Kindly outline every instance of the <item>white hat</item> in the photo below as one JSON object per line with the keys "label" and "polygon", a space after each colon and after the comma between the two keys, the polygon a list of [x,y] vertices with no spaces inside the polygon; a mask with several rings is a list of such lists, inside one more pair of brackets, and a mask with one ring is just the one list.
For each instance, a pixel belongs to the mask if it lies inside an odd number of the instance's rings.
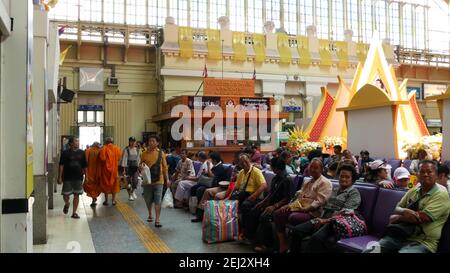
{"label": "white hat", "polygon": [[407,169],[403,167],[401,167],[397,168],[394,172],[394,178],[398,180],[400,179],[409,178],[410,174],[410,173]]}
{"label": "white hat", "polygon": [[386,165],[386,163],[381,160],[376,160],[371,162],[367,165],[369,166],[371,170],[384,169],[390,169],[388,165]]}

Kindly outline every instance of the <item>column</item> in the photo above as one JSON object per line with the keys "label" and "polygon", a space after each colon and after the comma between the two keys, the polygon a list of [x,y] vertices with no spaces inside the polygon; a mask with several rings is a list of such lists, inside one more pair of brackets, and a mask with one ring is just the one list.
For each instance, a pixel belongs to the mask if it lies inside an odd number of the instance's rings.
{"label": "column", "polygon": [[34,31],[33,50],[33,109],[33,161],[34,183],[34,196],[35,200],[33,208],[33,244],[43,244],[47,243],[47,213],[48,209],[47,182],[47,124],[48,120],[47,111],[48,104],[47,75],[47,50],[48,28],[48,19],[46,10],[40,10],[40,6],[34,6],[34,22],[33,27]]}
{"label": "column", "polygon": [[32,215],[33,200],[30,196],[33,182],[32,159],[31,108],[32,104],[31,99],[27,100],[31,95],[32,70],[33,30],[33,6],[31,1],[10,1],[9,17],[14,18],[14,27],[11,35],[1,43],[1,90],[0,94],[2,103],[0,107],[0,184],[0,194],[2,201],[2,213],[0,217],[1,229],[0,243],[1,247],[0,252],[32,252],[32,236],[33,232]]}
{"label": "column", "polygon": [[305,84],[305,93],[306,97],[305,102],[305,118],[312,118],[317,110],[319,104],[321,99],[321,87],[326,86],[327,86],[328,82],[315,82],[307,81]]}

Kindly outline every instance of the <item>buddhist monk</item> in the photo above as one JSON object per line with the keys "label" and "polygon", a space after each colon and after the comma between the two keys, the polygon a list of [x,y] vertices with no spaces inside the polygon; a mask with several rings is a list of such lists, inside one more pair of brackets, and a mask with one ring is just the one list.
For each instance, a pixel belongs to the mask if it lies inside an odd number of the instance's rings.
{"label": "buddhist monk", "polygon": [[101,162],[100,187],[102,191],[105,195],[105,200],[103,205],[108,206],[108,194],[112,194],[112,205],[116,205],[115,199],[116,195],[120,190],[118,175],[118,166],[122,153],[121,149],[117,146],[113,144],[113,140],[111,136],[105,139],[105,144],[99,153],[99,158]]}
{"label": "buddhist monk", "polygon": [[97,197],[101,194],[100,183],[100,178],[101,166],[99,158],[100,148],[100,143],[96,142],[87,150],[86,149],[87,171],[84,187],[84,191],[88,194],[86,195],[92,198],[91,208],[92,207],[96,206]]}

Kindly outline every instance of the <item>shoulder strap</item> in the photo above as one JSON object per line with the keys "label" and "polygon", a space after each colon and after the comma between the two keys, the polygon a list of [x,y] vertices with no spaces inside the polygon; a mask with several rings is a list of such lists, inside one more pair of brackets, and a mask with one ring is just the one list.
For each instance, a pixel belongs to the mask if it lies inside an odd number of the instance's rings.
{"label": "shoulder strap", "polygon": [[162,150],[160,150],[158,156],[158,158],[156,164],[159,165],[160,165],[162,156]]}
{"label": "shoulder strap", "polygon": [[252,173],[254,167],[252,166],[250,171],[247,177],[247,179],[245,185],[243,189],[244,189],[245,192],[248,185],[248,183]]}

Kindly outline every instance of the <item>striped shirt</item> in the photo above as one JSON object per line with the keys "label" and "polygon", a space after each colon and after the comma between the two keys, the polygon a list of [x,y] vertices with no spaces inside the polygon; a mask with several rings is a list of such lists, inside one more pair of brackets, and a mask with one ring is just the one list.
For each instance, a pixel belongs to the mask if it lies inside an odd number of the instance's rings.
{"label": "striped shirt", "polygon": [[355,187],[351,186],[344,190],[343,191],[340,186],[333,188],[331,196],[324,208],[321,218],[329,218],[339,211],[343,209],[347,209],[356,210],[359,206],[361,202],[361,197],[359,191]]}

